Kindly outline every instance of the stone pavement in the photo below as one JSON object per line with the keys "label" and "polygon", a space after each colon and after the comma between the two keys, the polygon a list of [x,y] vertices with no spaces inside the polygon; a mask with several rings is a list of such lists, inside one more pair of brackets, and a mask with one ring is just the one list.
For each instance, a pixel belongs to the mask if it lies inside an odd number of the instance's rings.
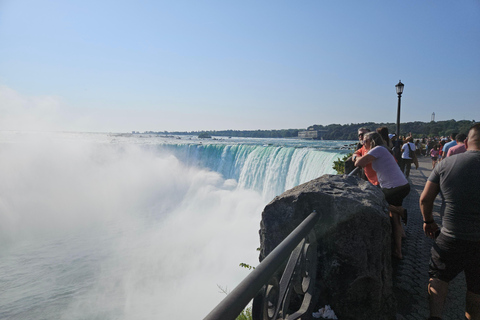
{"label": "stone pavement", "polygon": [[[393,262],[393,272],[394,290],[397,298],[399,319],[414,320],[421,319],[426,320],[429,316],[429,312],[427,288],[429,278],[428,273],[428,267],[433,240],[426,237],[423,232],[423,221],[419,206],[419,198],[431,171],[431,159],[424,157],[419,157],[419,168],[412,167],[409,179],[412,187],[410,193],[404,201],[404,206],[408,211],[408,222],[405,228],[406,236],[402,243],[402,252],[404,260]],[[449,320],[464,320],[466,286],[463,272],[450,283],[449,290],[442,319]],[[439,195],[435,201],[434,218],[438,225],[441,226],[440,208],[441,199]]]}

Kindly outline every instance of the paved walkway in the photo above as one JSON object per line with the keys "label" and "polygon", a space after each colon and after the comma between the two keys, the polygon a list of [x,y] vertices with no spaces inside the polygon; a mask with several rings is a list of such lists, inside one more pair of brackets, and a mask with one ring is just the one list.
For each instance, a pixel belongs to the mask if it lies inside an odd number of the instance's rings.
{"label": "paved walkway", "polygon": [[[409,178],[412,188],[410,193],[404,201],[404,206],[408,211],[408,222],[405,229],[407,238],[403,240],[402,249],[404,260],[394,264],[394,289],[396,294],[398,305],[398,314],[406,320],[420,319],[424,320],[429,317],[429,311],[427,290],[428,278],[428,265],[430,257],[430,250],[434,241],[425,236],[423,232],[423,221],[419,206],[419,198],[429,175],[431,171],[431,158],[419,157],[420,166],[416,171],[413,165]],[[450,283],[449,290],[444,311],[443,319],[448,320],[464,320],[465,300],[466,287],[464,274],[462,273]],[[438,196],[435,203],[434,213],[434,217],[437,223],[441,227],[441,218],[439,214],[441,202],[440,196]]]}

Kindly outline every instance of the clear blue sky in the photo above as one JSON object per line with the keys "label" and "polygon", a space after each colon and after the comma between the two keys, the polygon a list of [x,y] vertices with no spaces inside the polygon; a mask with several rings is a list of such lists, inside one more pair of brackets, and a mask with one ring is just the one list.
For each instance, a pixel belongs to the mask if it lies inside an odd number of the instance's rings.
{"label": "clear blue sky", "polygon": [[437,120],[480,120],[480,0],[335,1],[331,0],[281,1],[138,1],[89,0],[67,1],[0,0],[0,129],[39,129],[112,132],[147,131],[304,128],[313,124],[376,122],[395,122],[397,106],[396,84],[401,79],[404,84],[401,121],[430,121],[433,111]]}

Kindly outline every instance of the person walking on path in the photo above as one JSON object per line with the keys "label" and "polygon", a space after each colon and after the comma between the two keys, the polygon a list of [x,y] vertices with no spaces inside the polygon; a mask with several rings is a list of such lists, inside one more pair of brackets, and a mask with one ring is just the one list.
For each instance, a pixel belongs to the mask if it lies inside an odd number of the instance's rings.
{"label": "person walking on path", "polygon": [[446,158],[448,153],[448,150],[452,147],[456,146],[457,144],[456,137],[457,133],[452,133],[450,137],[450,141],[446,143],[445,144],[443,147],[442,152],[443,150],[443,158]]}
{"label": "person walking on path", "polygon": [[446,158],[446,154],[443,154],[443,148],[446,143],[446,141],[445,140],[441,140],[439,143],[439,153],[438,162],[439,162],[444,158]]}
{"label": "person walking on path", "polygon": [[430,154],[432,162],[432,169],[434,169],[438,159],[439,155],[438,146],[436,145],[431,149]]}
{"label": "person walking on path", "polygon": [[[468,137],[465,143],[467,151],[452,157],[446,158],[433,169],[420,197],[420,208],[424,221],[423,228],[426,236],[436,240],[432,248],[429,269],[430,278],[428,288],[430,312],[430,320],[441,319],[450,281],[454,279],[460,272],[464,271],[467,287],[465,315],[467,319],[480,320],[480,122],[471,127]],[[436,197],[441,190],[445,198],[446,207],[443,219],[443,227],[438,236],[439,228],[433,218],[433,204]]]}
{"label": "person walking on path", "polygon": [[456,136],[456,141],[457,145],[449,148],[448,150],[447,157],[451,156],[452,155],[461,153],[466,152],[466,148],[464,142],[465,138],[466,140],[466,135],[462,133],[461,133]]}
{"label": "person walking on path", "polygon": [[389,136],[392,142],[393,147],[392,148],[392,152],[395,159],[397,163],[400,168],[402,167],[402,163],[401,148],[403,142],[400,137],[397,137],[394,133],[391,137]]}
{"label": "person walking on path", "polygon": [[436,142],[433,138],[429,138],[427,142],[426,147],[425,157],[428,157],[430,155],[430,151],[432,150],[434,145],[436,145]]}
{"label": "person walking on path", "polygon": [[410,136],[405,140],[406,142],[402,147],[401,149],[402,153],[402,160],[401,171],[404,172],[406,178],[408,178],[410,173],[412,161],[413,161],[413,154],[410,154],[414,152],[415,152],[416,148],[414,143],[412,142],[413,138]]}

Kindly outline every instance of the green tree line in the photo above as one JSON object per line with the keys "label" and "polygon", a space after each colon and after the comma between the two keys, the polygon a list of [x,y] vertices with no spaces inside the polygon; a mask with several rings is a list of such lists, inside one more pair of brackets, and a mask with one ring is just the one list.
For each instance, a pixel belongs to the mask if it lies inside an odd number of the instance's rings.
{"label": "green tree line", "polygon": [[[421,121],[401,123],[400,130],[400,135],[409,135],[411,132],[414,138],[418,138],[438,136],[449,136],[452,132],[468,134],[469,127],[476,122],[473,120],[462,120],[460,121],[452,120],[443,121],[419,122]],[[284,129],[282,130],[245,130],[201,131],[179,132],[155,132],[149,131],[145,133],[156,134],[191,135],[209,134],[210,136],[233,137],[270,138],[297,138],[299,131],[303,131],[306,129]],[[323,139],[328,140],[357,140],[357,128],[364,127],[373,131],[382,126],[386,126],[391,134],[396,132],[396,123],[380,123],[368,122],[366,123],[346,124],[315,125],[311,126],[316,130],[321,130]]]}
{"label": "green tree line", "polygon": [[197,136],[201,135],[203,136],[205,135],[227,137],[242,137],[265,138],[294,138],[298,137],[298,132],[305,129],[283,129],[281,130],[226,130],[218,131],[214,130],[210,131],[201,131],[179,132],[170,132],[166,131],[162,132],[154,132],[150,131],[144,132],[150,134],[156,134],[179,135],[193,135]]}

